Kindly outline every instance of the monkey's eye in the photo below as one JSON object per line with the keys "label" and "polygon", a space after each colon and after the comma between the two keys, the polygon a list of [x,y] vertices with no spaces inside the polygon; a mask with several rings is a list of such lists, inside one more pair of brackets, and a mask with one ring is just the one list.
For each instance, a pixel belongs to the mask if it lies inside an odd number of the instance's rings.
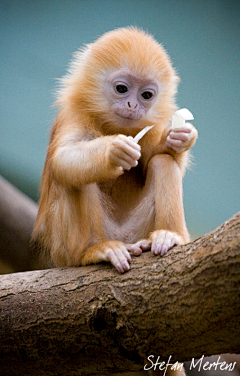
{"label": "monkey's eye", "polygon": [[146,100],[148,100],[152,98],[153,94],[153,93],[149,91],[146,91],[142,93],[141,96]]}
{"label": "monkey's eye", "polygon": [[118,84],[116,87],[116,91],[121,94],[126,93],[128,90],[127,86],[122,84]]}

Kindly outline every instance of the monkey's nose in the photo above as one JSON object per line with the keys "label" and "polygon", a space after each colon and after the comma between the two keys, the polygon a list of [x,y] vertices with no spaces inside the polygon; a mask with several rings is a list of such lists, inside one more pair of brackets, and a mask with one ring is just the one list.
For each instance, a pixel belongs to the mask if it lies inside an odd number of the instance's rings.
{"label": "monkey's nose", "polygon": [[134,110],[137,108],[138,104],[136,103],[135,103],[128,101],[128,105],[129,109]]}

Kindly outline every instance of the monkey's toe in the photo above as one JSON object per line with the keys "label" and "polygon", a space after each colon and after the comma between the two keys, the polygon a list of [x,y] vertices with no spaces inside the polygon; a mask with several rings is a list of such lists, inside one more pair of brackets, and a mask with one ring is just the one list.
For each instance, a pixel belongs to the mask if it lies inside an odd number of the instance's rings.
{"label": "monkey's toe", "polygon": [[159,255],[164,256],[170,248],[171,248],[176,245],[182,244],[182,238],[177,234],[169,231],[163,230],[156,230],[158,231],[154,231],[151,235],[150,238],[152,241],[152,245],[151,250],[154,255]]}

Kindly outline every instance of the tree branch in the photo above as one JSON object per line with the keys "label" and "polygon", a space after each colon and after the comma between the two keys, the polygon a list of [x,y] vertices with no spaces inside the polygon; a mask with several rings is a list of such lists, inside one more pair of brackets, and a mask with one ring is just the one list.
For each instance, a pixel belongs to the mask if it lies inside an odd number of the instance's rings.
{"label": "tree branch", "polygon": [[153,354],[167,360],[170,354],[173,360],[183,361],[207,355],[231,352],[238,353],[240,348],[240,328],[239,324],[240,300],[240,212],[215,230],[186,245],[174,248],[164,257],[155,257],[149,252],[133,259],[130,272],[120,275],[111,265],[105,264],[75,268],[64,268],[12,274],[0,277],[0,306],[1,312],[0,335],[0,369],[5,376],[16,374],[25,376],[34,374],[43,375],[98,375],[128,371],[142,370],[146,357]]}
{"label": "tree branch", "polygon": [[24,271],[32,269],[35,261],[30,256],[29,241],[37,213],[38,208],[37,204],[2,177],[0,175],[0,258],[6,265],[16,271]]}

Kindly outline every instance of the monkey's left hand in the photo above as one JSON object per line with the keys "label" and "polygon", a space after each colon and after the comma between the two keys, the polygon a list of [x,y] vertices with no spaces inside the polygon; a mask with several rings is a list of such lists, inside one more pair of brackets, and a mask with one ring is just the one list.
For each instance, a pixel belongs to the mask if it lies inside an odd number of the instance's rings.
{"label": "monkey's left hand", "polygon": [[192,124],[188,123],[186,123],[184,127],[180,128],[176,128],[174,129],[170,128],[166,141],[165,146],[172,149],[177,153],[181,153],[191,148],[194,144],[196,140],[198,135],[197,131],[193,126]]}

